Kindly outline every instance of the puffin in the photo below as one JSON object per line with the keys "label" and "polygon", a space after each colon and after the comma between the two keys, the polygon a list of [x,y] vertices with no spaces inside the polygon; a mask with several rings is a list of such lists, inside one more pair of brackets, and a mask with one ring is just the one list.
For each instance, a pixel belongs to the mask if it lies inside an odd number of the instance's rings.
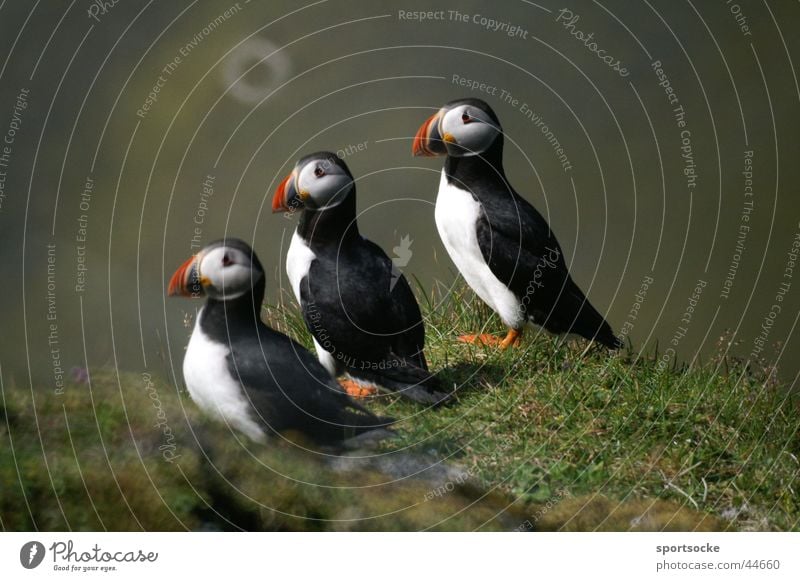
{"label": "puffin", "polygon": [[302,157],[275,191],[272,204],[273,212],[300,212],[299,222],[291,241],[286,260],[287,275],[307,327],[312,335],[319,361],[334,376],[343,376],[342,385],[350,395],[361,397],[381,392],[391,392],[423,404],[436,405],[448,398],[436,376],[430,373],[424,352],[425,328],[417,301],[406,279],[379,246],[360,235],[356,218],[356,183],[345,162],[333,152],[322,151]]}
{"label": "puffin", "polygon": [[560,245],[545,218],[510,185],[503,167],[503,131],[497,115],[487,103],[479,99],[467,98],[448,102],[420,126],[413,140],[412,149],[413,156],[446,156],[435,205],[435,220],[442,242],[461,275],[478,296],[496,312],[509,330],[504,338],[483,334],[458,337],[463,342],[498,345],[501,350],[518,344],[524,329],[530,323],[558,336],[577,335],[613,350],[622,346],[606,320],[591,304],[570,276]]}
{"label": "puffin", "polygon": [[205,305],[198,312],[183,363],[183,376],[191,399],[206,413],[258,443],[263,443],[276,435],[325,447],[348,446],[355,443],[381,440],[394,434],[387,427],[394,421],[390,418],[378,417],[350,398],[338,383],[310,352],[290,338],[263,323],[259,315],[265,291],[265,274],[260,262],[250,246],[241,239],[229,238],[211,243],[182,264],[170,279],[168,296],[206,297]]}

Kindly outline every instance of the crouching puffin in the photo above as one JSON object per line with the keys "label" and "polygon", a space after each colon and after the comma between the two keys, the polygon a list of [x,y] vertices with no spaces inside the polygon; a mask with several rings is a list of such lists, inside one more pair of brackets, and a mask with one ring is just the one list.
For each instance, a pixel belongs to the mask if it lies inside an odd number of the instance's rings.
{"label": "crouching puffin", "polygon": [[375,416],[345,394],[340,386],[309,352],[293,340],[262,323],[259,315],[265,289],[264,271],[253,250],[243,241],[231,238],[208,245],[178,268],[170,280],[168,296],[207,297],[204,307],[199,311],[184,359],[183,374],[191,398],[205,412],[257,442],[263,442],[272,434],[299,434],[314,443],[325,446],[389,436],[392,432],[384,428],[393,420]]}
{"label": "crouching puffin", "polygon": [[360,235],[356,219],[356,190],[353,177],[344,161],[332,152],[318,152],[300,159],[292,171],[279,185],[274,195],[273,212],[303,210],[287,254],[287,274],[307,326],[312,335],[320,362],[335,376],[346,375],[342,385],[353,395],[366,395],[380,389],[396,393],[421,403],[438,404],[448,396],[439,390],[439,380],[429,372],[424,352],[424,326],[418,304],[404,276],[398,272],[381,248]]}
{"label": "crouching puffin", "polygon": [[508,334],[501,340],[489,335],[470,335],[459,338],[466,342],[498,343],[502,349],[517,343],[527,322],[535,324],[554,334],[576,334],[614,349],[621,347],[610,326],[591,304],[569,274],[560,245],[545,219],[534,207],[518,194],[508,182],[502,164],[503,132],[496,114],[484,101],[477,99],[459,99],[446,104],[419,128],[412,145],[412,154],[427,156],[446,155],[435,207],[436,224],[446,250],[469,286],[497,313],[508,328]]}

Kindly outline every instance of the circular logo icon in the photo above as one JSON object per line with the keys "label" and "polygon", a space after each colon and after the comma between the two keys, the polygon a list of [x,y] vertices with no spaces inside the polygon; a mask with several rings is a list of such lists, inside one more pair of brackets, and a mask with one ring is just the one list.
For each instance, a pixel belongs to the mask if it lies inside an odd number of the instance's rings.
{"label": "circular logo icon", "polygon": [[259,102],[282,83],[289,78],[293,65],[287,53],[265,38],[261,37],[251,37],[234,50],[223,66],[222,71],[223,82],[232,97],[245,104],[254,104]]}
{"label": "circular logo icon", "polygon": [[20,551],[20,561],[23,567],[27,569],[33,569],[40,565],[45,556],[45,548],[43,544],[37,541],[30,541],[23,545]]}

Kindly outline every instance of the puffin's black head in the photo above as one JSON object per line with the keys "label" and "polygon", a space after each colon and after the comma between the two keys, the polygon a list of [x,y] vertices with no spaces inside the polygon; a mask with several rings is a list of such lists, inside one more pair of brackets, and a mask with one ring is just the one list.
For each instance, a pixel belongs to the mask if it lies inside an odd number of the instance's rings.
{"label": "puffin's black head", "polygon": [[455,157],[465,157],[481,154],[490,148],[498,139],[502,139],[502,128],[496,115],[489,105],[480,99],[468,98],[452,101],[446,104],[420,127],[414,139],[412,150],[414,156],[425,156],[448,155]]}
{"label": "puffin's black head", "polygon": [[354,180],[345,162],[334,153],[325,151],[311,154],[300,159],[296,164],[294,169],[279,185],[273,197],[272,212],[291,211],[304,207],[314,210],[324,210],[338,205],[349,195],[353,188]]}
{"label": "puffin's black head", "polygon": [[248,292],[259,284],[263,285],[264,272],[259,260],[250,246],[240,239],[231,238],[212,242],[181,265],[172,276],[168,288],[168,296],[200,297],[204,295],[219,300],[227,300],[237,298]]}

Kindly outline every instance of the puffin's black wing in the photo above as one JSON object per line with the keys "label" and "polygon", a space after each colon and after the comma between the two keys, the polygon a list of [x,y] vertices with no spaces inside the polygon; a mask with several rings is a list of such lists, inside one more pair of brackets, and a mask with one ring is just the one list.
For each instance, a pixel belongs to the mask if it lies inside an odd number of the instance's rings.
{"label": "puffin's black wing", "polygon": [[344,440],[368,431],[382,429],[394,420],[376,416],[349,398],[338,384],[311,353],[290,338],[263,325],[259,326],[259,342],[232,340],[228,363],[232,376],[238,378],[255,410],[274,432],[295,430],[303,433],[319,443],[330,443]]}
{"label": "puffin's black wing", "polygon": [[365,252],[371,253],[380,264],[381,276],[382,281],[386,279],[386,271],[389,275],[389,284],[386,288],[389,313],[387,324],[392,333],[390,339],[392,353],[415,362],[417,366],[427,371],[428,367],[424,354],[425,329],[418,303],[407,280],[403,274],[386,255],[380,247],[368,240],[364,240]]}
{"label": "puffin's black wing", "polygon": [[427,371],[428,367],[424,352],[424,339],[425,329],[420,310],[415,297],[405,277],[401,274],[393,279],[394,287],[391,293],[393,299],[391,303],[394,320],[399,330],[393,337],[392,351],[415,362],[417,366]]}
{"label": "puffin's black wing", "polygon": [[546,221],[532,205],[513,191],[504,197],[497,196],[481,201],[484,210],[477,224],[477,235],[482,254],[493,274],[520,298],[529,318],[535,323],[556,334],[575,333],[589,339],[594,339],[610,348],[619,348],[619,343],[605,319],[595,309],[571,278],[560,246]]}
{"label": "puffin's black wing", "polygon": [[393,276],[392,262],[378,246],[363,238],[330,254],[320,254],[312,264],[307,277],[301,284],[301,305],[307,326],[317,341],[354,377],[361,378],[426,403],[439,402],[445,394],[430,394],[439,386],[436,378],[428,373],[424,354],[424,327],[416,300],[405,278],[396,271]]}

